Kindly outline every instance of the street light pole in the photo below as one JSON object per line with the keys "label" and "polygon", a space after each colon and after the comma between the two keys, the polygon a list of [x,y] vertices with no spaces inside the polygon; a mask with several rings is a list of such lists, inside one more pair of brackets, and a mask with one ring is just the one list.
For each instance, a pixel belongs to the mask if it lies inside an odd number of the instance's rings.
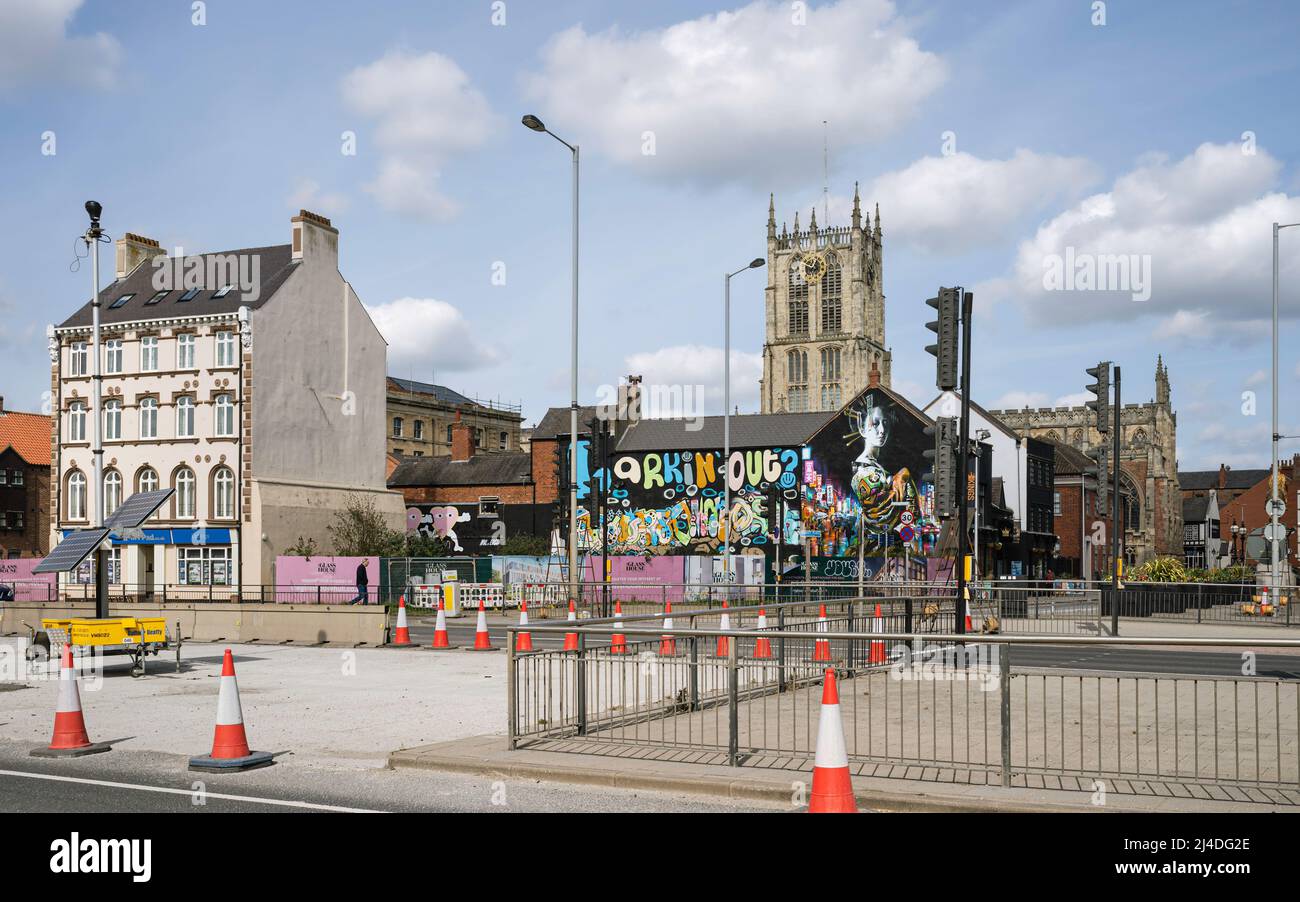
{"label": "street light pole", "polygon": [[1278,327],[1279,305],[1279,234],[1281,229],[1300,226],[1300,223],[1282,224],[1274,222],[1272,226],[1272,420],[1271,439],[1271,483],[1269,507],[1272,539],[1270,543],[1271,564],[1270,569],[1270,594],[1273,610],[1277,612],[1280,599],[1280,553],[1282,548],[1289,548],[1284,536],[1279,537],[1279,512],[1280,507],[1278,449],[1279,435],[1279,332]]}
{"label": "street light pole", "polygon": [[580,155],[579,146],[570,144],[548,130],[537,116],[529,114],[522,117],[522,124],[534,131],[548,134],[569,149],[572,155],[572,267],[571,338],[571,370],[569,516],[567,551],[571,602],[577,602],[579,581],[578,572],[577,522],[578,466],[578,362],[579,290],[579,193]]}
{"label": "street light pole", "polygon": [[[104,235],[101,225],[102,205],[92,200],[86,202],[85,208],[91,222],[83,238],[91,252],[92,270],[92,330],[90,354],[92,359],[91,365],[92,469],[93,526],[102,527],[104,523],[102,417],[102,372],[100,326],[101,304],[100,300],[99,245]],[[108,576],[109,552],[100,546],[94,553],[96,589],[96,617],[102,619],[108,617]]]}
{"label": "street light pole", "polygon": [[[730,494],[730,417],[731,413],[730,396],[730,282],[733,276],[750,269],[762,267],[766,262],[763,258],[755,258],[747,266],[725,275],[724,280],[724,363],[723,388],[724,420],[724,450],[723,473],[725,524],[719,517],[719,527],[725,530],[724,562],[729,584],[733,582],[732,533],[733,521]],[[726,595],[731,594],[729,587]]]}

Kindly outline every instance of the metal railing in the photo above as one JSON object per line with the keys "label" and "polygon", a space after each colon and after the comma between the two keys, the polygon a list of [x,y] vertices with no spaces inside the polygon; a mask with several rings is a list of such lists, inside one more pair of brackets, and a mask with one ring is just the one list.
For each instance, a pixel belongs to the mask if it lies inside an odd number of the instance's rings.
{"label": "metal railing", "polygon": [[[109,583],[109,604],[178,602],[185,603],[243,603],[344,604],[358,597],[358,588],[349,586],[245,584],[241,586],[213,584],[133,584]],[[27,586],[22,594],[15,593],[20,601],[94,601],[95,585],[83,583],[68,583],[60,585],[41,582]],[[365,593],[365,604],[385,604],[385,593],[377,586],[369,586]],[[395,592],[391,604],[397,604]]]}
{"label": "metal railing", "polygon": [[[822,681],[827,667],[839,675],[841,710],[850,765],[856,774],[1093,790],[1100,779],[1123,793],[1156,783],[1188,785],[1194,795],[1210,786],[1266,791],[1272,801],[1300,805],[1300,681],[1269,676],[1211,676],[1078,670],[1068,666],[1069,653],[1082,647],[1300,649],[1300,639],[1132,638],[1028,635],[962,636],[943,630],[898,629],[896,615],[877,623],[872,598],[837,603],[822,632],[813,611],[799,601],[767,606],[768,629],[755,630],[751,608],[731,609],[732,630],[717,630],[718,610],[675,612],[675,629],[665,630],[656,616],[622,617],[623,651],[610,621],[530,626],[538,652],[516,652],[517,627],[508,628],[508,738],[510,747],[616,753],[645,749],[662,759],[807,770],[815,753]],[[1024,646],[1064,646],[1060,666],[1013,666],[1013,649]],[[538,638],[577,632],[578,651],[547,650]]]}

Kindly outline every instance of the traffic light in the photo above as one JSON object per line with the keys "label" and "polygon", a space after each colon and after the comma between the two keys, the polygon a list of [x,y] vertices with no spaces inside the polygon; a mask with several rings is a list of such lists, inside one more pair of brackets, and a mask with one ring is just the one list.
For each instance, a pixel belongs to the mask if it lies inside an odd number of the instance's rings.
{"label": "traffic light", "polygon": [[956,448],[958,432],[957,417],[938,417],[934,424],[925,428],[925,434],[934,438],[934,447],[923,452],[926,459],[932,462],[932,470],[924,474],[922,480],[931,482],[934,487],[934,512],[937,519],[949,519],[958,512],[958,473]]}
{"label": "traffic light", "polygon": [[1109,462],[1109,449],[1103,444],[1097,450],[1097,465],[1087,469],[1087,474],[1095,476],[1097,483],[1097,493],[1096,491],[1098,513],[1104,515],[1107,511],[1109,485],[1110,481]]}
{"label": "traffic light", "polygon": [[1085,406],[1096,413],[1096,429],[1103,434],[1110,432],[1110,362],[1106,361],[1100,363],[1095,367],[1087,369],[1086,373],[1097,381],[1085,387],[1096,396],[1095,400],[1087,401]]}
{"label": "traffic light", "polygon": [[938,317],[935,321],[927,322],[926,327],[937,334],[936,344],[928,345],[925,350],[936,357],[936,386],[943,391],[955,389],[958,384],[958,338],[959,302],[957,289],[940,287],[937,297],[927,299],[925,304],[936,309]]}
{"label": "traffic light", "polygon": [[560,493],[567,493],[569,489],[569,471],[567,455],[567,446],[561,439],[557,438],[553,445],[554,463],[557,474],[557,486]]}

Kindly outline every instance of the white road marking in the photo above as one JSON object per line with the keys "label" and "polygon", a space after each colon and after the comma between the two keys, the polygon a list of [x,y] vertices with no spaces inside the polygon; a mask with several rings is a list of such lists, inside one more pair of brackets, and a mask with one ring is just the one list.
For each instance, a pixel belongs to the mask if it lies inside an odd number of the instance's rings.
{"label": "white road marking", "polygon": [[[195,790],[180,789],[64,776],[58,775],[7,770],[0,770],[0,776],[22,777],[92,785],[105,787],[190,796],[195,794]],[[348,813],[384,813],[379,811],[345,807],[291,800],[285,800],[210,792],[204,791],[203,796],[207,798],[325,811]]]}

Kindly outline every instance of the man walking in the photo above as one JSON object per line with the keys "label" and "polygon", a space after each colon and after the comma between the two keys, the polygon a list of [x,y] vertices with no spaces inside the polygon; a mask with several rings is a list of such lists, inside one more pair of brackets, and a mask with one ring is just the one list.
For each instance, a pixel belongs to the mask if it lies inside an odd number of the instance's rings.
{"label": "man walking", "polygon": [[367,603],[368,595],[368,574],[367,569],[368,563],[368,559],[363,559],[356,569],[356,582],[357,594],[348,604],[363,604]]}

